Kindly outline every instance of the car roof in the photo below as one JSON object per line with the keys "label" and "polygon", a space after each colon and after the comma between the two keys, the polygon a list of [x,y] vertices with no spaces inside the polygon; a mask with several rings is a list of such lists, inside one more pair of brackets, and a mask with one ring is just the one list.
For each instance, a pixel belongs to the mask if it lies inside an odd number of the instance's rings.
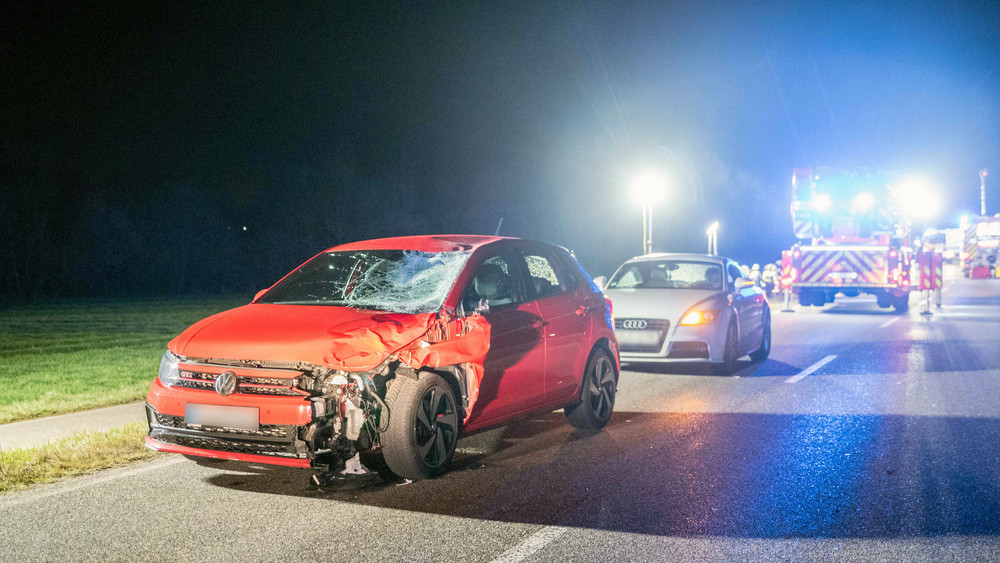
{"label": "car roof", "polygon": [[348,243],[329,248],[325,252],[336,251],[365,250],[387,249],[398,250],[413,250],[427,252],[471,251],[488,244],[503,240],[519,240],[508,237],[501,237],[477,235],[421,235],[375,239]]}
{"label": "car roof", "polygon": [[726,258],[728,257],[707,254],[687,253],[653,253],[634,257],[626,261],[626,263],[667,260],[684,260],[719,263],[721,264],[730,259]]}

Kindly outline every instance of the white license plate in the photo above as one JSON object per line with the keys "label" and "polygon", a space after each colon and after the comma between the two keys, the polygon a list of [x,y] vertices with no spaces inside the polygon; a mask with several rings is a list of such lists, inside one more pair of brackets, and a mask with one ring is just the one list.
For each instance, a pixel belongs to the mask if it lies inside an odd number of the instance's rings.
{"label": "white license plate", "polygon": [[661,338],[660,331],[656,330],[620,330],[615,333],[618,344],[638,346],[657,346],[661,344]]}
{"label": "white license plate", "polygon": [[185,404],[185,424],[194,425],[228,428],[234,428],[255,431],[259,430],[259,409],[255,407],[239,407],[196,404]]}

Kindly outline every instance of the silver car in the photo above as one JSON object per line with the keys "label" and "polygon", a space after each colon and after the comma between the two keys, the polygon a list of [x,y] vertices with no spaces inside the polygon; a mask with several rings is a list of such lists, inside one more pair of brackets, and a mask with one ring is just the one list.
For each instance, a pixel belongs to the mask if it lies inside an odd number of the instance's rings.
{"label": "silver car", "polygon": [[739,265],[733,260],[720,256],[691,254],[649,254],[626,261],[608,281],[601,276],[595,280],[613,304],[616,334],[622,362],[710,362],[718,374],[729,374],[735,371],[737,360],[747,354],[756,362],[766,360],[771,346],[770,312],[765,292],[744,277]]}

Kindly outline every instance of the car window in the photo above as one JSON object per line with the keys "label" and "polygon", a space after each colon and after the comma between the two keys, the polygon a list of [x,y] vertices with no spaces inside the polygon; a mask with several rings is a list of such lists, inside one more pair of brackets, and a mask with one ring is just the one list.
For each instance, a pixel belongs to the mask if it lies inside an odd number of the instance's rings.
{"label": "car window", "polygon": [[721,264],[708,262],[679,260],[645,260],[625,265],[612,277],[608,284],[608,289],[705,289],[722,290],[723,272]]}
{"label": "car window", "polygon": [[539,253],[524,253],[523,258],[528,276],[526,286],[528,298],[532,300],[544,298],[562,292],[563,288],[555,261],[550,258]]}
{"label": "car window", "polygon": [[505,254],[488,257],[477,267],[472,279],[463,292],[461,300],[465,311],[471,312],[479,305],[480,301],[486,299],[491,309],[524,301],[517,275],[517,270],[512,261],[511,257]]}

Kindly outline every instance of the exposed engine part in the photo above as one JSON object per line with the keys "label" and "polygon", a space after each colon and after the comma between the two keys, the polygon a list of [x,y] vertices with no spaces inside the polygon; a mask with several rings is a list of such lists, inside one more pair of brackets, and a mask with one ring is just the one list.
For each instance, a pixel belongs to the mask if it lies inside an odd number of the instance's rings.
{"label": "exposed engine part", "polygon": [[352,397],[346,394],[342,400],[343,434],[348,440],[353,441],[357,440],[360,435],[363,426],[365,422],[365,411],[361,407],[361,400],[359,396]]}

